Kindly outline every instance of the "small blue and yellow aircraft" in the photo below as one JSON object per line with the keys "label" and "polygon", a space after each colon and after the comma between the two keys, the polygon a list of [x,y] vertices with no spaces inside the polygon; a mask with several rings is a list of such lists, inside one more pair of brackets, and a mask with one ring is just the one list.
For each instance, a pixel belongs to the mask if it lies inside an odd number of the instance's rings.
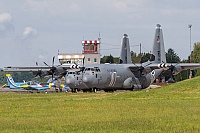
{"label": "small blue and yellow aircraft", "polygon": [[44,90],[52,88],[54,84],[53,83],[45,84],[41,84],[35,81],[23,82],[24,83],[20,82],[14,82],[13,78],[12,78],[11,74],[6,74],[6,79],[8,84],[6,85],[11,89],[18,89],[33,90]]}
{"label": "small blue and yellow aircraft", "polygon": [[[6,74],[6,79],[8,84],[5,86],[11,89],[18,89],[33,90],[45,90],[50,89],[54,87],[58,87],[56,86],[57,82],[56,84],[56,79],[55,79],[48,83],[40,83],[36,81],[20,82],[14,82],[13,78],[12,78],[11,74]],[[63,84],[59,84],[59,88],[66,89],[64,90],[69,91],[70,89],[69,87]]]}

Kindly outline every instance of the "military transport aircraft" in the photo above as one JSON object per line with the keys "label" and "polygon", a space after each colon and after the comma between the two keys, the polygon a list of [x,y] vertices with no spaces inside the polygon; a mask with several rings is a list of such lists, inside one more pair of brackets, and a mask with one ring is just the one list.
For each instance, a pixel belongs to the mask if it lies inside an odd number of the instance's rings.
{"label": "military transport aircraft", "polygon": [[[163,35],[161,26],[157,23],[154,42],[152,53],[152,55],[149,62],[147,62],[140,64],[130,64],[130,60],[128,60],[130,57],[130,50],[124,50],[122,55],[122,51],[120,54],[127,58],[120,58],[125,60],[124,64],[94,64],[85,66],[82,74],[82,85],[85,85],[85,88],[89,88],[93,90],[94,92],[98,89],[102,89],[106,91],[110,90],[125,89],[142,89],[146,88],[164,71],[170,69],[172,75],[178,74],[181,71],[187,69],[195,69],[200,68],[200,64],[198,63],[188,63],[170,64],[166,63],[166,59],[165,55],[164,44]],[[122,44],[122,48],[125,46],[129,46],[128,38],[124,38]],[[78,82],[78,79],[70,78],[70,79],[66,77],[66,82],[69,83],[73,83],[69,81],[72,80],[77,80]],[[79,86],[73,86],[78,88]],[[128,48],[126,47],[126,49],[130,49]],[[123,61],[120,62],[123,63]],[[79,88],[82,89],[84,88]]]}

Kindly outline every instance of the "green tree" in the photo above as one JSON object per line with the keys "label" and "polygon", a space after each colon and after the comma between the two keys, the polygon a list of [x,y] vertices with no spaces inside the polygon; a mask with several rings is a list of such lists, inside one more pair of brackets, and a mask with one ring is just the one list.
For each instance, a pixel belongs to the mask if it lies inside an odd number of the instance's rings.
{"label": "green tree", "polygon": [[102,57],[100,63],[106,63],[107,56],[103,56],[103,59]]}
{"label": "green tree", "polygon": [[166,59],[167,63],[177,63],[181,61],[180,58],[175,52],[172,48],[169,48],[166,54]]}
{"label": "green tree", "polygon": [[[191,61],[194,63],[199,63],[200,61],[200,42],[198,42],[194,44],[194,48],[192,53],[191,54],[191,58],[192,56]],[[194,71],[194,76],[200,76],[200,70],[199,69],[197,70]]]}
{"label": "green tree", "polygon": [[115,57],[115,59],[111,54],[108,56],[103,56],[103,59],[102,57],[100,63],[119,63],[119,57]]}
{"label": "green tree", "polygon": [[114,59],[112,55],[110,54],[111,55],[107,57],[106,62],[107,63],[114,63]]}
{"label": "green tree", "polygon": [[137,63],[143,63],[149,60],[151,55],[150,53],[140,53],[137,55],[138,54],[132,51],[131,52],[131,56],[132,62]]}
{"label": "green tree", "polygon": [[[167,50],[166,57],[166,62],[169,63],[179,63],[180,62],[180,58],[175,52],[172,48],[170,48]],[[171,72],[171,70],[168,70],[164,72],[163,75],[165,78],[167,80],[172,77]],[[175,80],[178,81],[182,80],[183,79],[182,75],[178,74],[179,75],[174,76]]]}
{"label": "green tree", "polygon": [[146,61],[150,60],[150,58],[151,54],[149,53],[144,53],[142,54],[141,63],[148,62]]}
{"label": "green tree", "polygon": [[[28,81],[33,80],[34,76],[31,72],[8,72],[11,74],[15,82],[22,82],[23,80]],[[2,85],[6,83],[7,83],[6,80],[6,73],[9,73],[7,72],[5,72],[1,71],[0,74],[0,85]]]}

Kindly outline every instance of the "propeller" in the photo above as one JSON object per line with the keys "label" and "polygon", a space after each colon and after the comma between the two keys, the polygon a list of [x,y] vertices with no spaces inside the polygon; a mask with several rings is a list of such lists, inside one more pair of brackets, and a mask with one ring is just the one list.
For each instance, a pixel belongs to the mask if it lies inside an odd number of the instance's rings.
{"label": "propeller", "polygon": [[52,80],[57,68],[54,66],[55,57],[54,55],[52,62],[52,66],[50,66],[45,62],[43,63],[51,69],[47,72],[51,75],[52,75]]}
{"label": "propeller", "polygon": [[[42,69],[38,69],[37,73],[36,73],[35,77],[39,76],[42,81],[42,76],[43,72]],[[36,66],[38,66],[38,62],[36,62]]]}
{"label": "propeller", "polygon": [[139,66],[134,63],[133,64],[139,68],[135,71],[139,71],[140,72],[140,76],[144,76],[145,75],[144,71],[145,73],[145,68],[153,63],[151,62],[149,62],[149,63],[143,66],[141,62],[140,65],[141,66]]}
{"label": "propeller", "polygon": [[172,65],[172,62],[171,65],[169,69],[170,69],[170,76],[173,81],[175,81],[175,77],[174,77],[176,66],[180,63],[175,64],[177,65]]}
{"label": "propeller", "polygon": [[83,62],[83,67],[81,67],[81,68],[82,73],[85,69],[84,62],[85,64],[85,57],[84,55]]}

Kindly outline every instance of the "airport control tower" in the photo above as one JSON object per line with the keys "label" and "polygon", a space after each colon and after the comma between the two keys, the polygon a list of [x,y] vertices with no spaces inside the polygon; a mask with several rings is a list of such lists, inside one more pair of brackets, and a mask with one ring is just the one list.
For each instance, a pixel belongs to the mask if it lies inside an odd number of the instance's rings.
{"label": "airport control tower", "polygon": [[79,64],[83,64],[83,57],[84,59],[85,57],[85,61],[84,63],[87,64],[92,64],[97,63],[95,64],[100,64],[100,38],[97,39],[99,40],[83,40],[82,42],[82,46],[83,48],[82,53],[75,53],[71,54],[67,53],[58,53],[58,57],[60,64],[75,64],[73,63]]}
{"label": "airport control tower", "polygon": [[83,51],[82,52],[85,58],[85,64],[92,64],[96,63],[100,64],[100,38],[97,40],[83,40],[82,43],[83,47]]}

